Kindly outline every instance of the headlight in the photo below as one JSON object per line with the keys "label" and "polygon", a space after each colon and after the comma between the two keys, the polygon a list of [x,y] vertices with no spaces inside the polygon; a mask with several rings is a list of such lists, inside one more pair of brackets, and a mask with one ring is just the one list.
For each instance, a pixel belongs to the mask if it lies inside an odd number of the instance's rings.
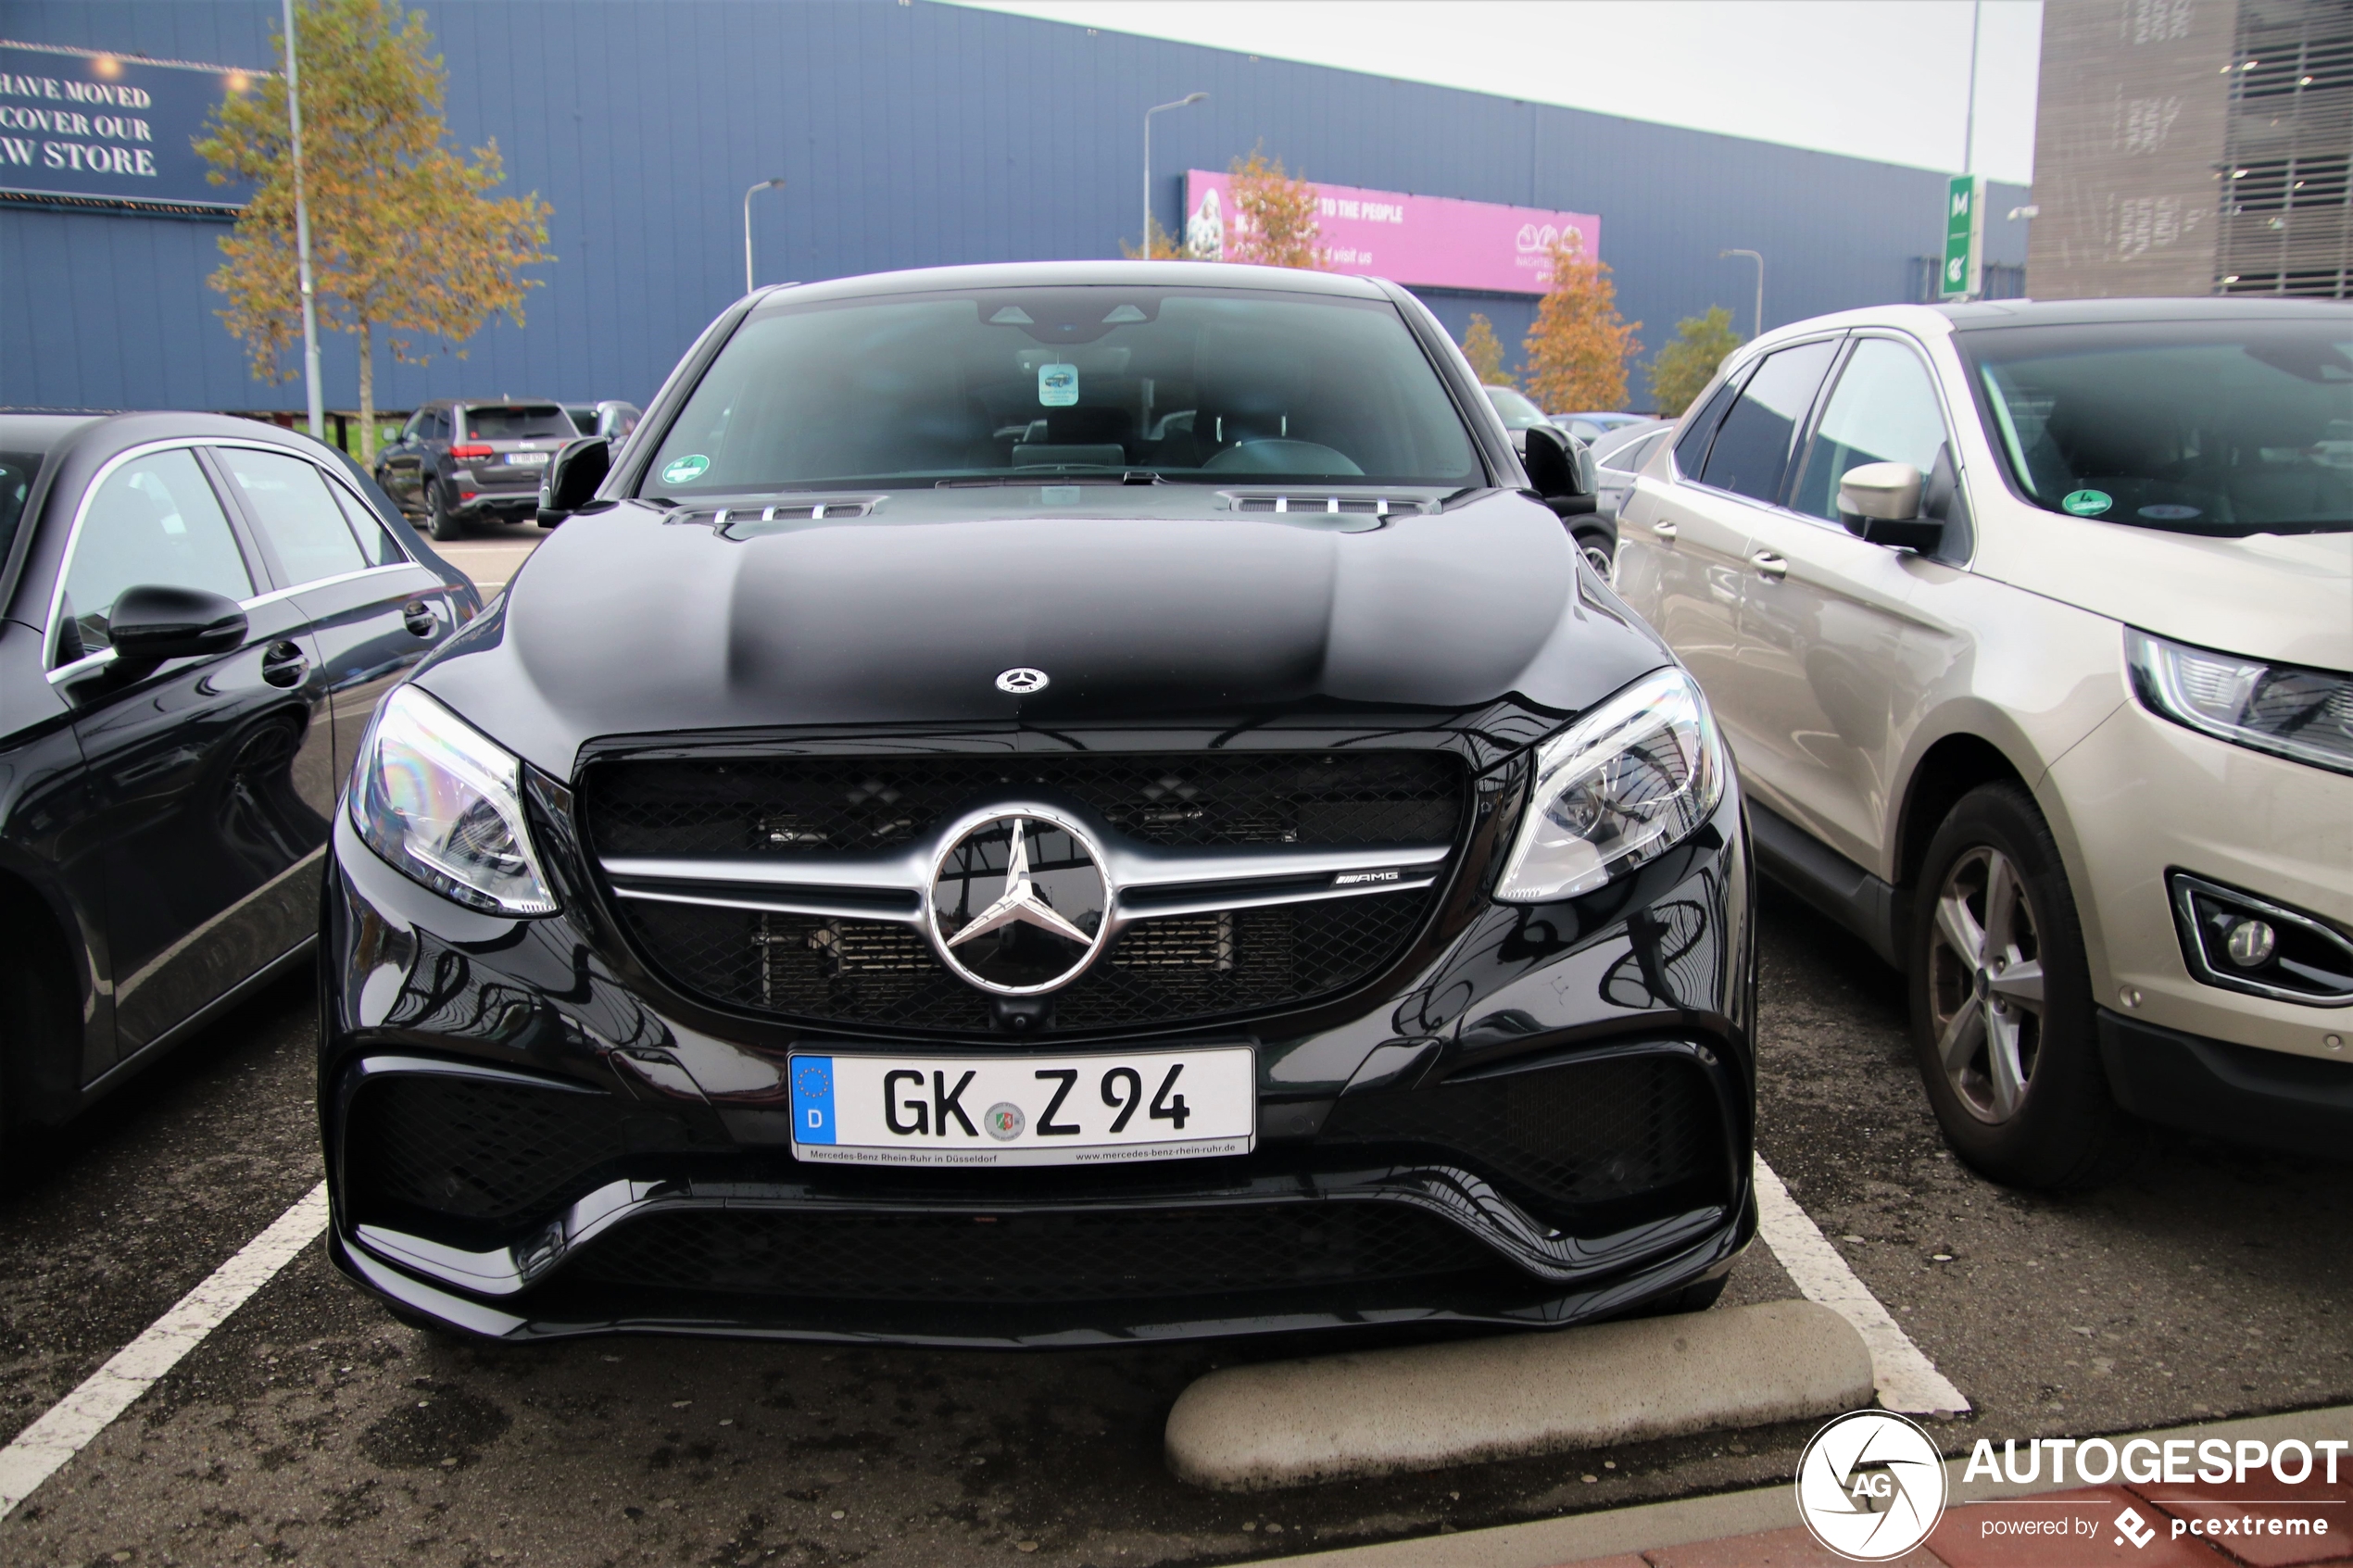
{"label": "headlight", "polygon": [[373,721],[348,794],[353,824],[369,846],[388,863],[438,894],[478,910],[518,916],[553,913],[558,908],[534,855],[519,795],[520,761],[413,685],[402,685],[387,697]]}
{"label": "headlight", "polygon": [[1495,897],[1510,903],[1543,902],[1588,892],[1666,852],[1705,822],[1720,800],[1725,761],[1711,714],[1698,686],[1679,668],[1655,671],[1609,698],[1540,748],[1530,808],[1503,870]]}
{"label": "headlight", "polygon": [[2128,628],[2125,638],[2135,694],[2145,708],[2182,725],[2233,743],[2342,772],[2353,772],[2353,678],[2339,673],[2270,664],[2172,643]]}

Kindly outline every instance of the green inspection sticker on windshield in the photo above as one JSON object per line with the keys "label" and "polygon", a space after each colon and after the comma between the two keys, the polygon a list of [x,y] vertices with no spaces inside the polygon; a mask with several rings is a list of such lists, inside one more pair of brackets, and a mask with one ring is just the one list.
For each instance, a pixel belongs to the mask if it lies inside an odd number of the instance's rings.
{"label": "green inspection sticker on windshield", "polygon": [[2096,517],[2108,511],[2113,505],[2113,498],[2107,493],[2093,489],[2083,489],[2068,494],[2060,502],[2061,508],[2070,514],[2083,517]]}
{"label": "green inspection sticker on windshield", "polygon": [[703,475],[710,468],[710,459],[705,455],[694,454],[676,458],[662,470],[661,478],[664,483],[676,484],[690,483]]}

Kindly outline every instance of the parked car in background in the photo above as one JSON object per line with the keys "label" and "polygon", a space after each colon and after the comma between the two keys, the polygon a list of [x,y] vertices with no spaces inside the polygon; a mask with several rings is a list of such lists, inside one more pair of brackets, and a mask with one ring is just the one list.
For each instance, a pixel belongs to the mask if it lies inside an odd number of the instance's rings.
{"label": "parked car in background", "polygon": [[1550,506],[1576,483],[1567,435],[1531,427],[1523,463],[1438,320],[1395,284],[1299,270],[1100,261],[939,269],[765,290],[730,306],[655,401],[644,442],[576,444],[548,477],[559,528],[515,574],[502,607],[385,698],[333,832],[319,1079],[336,1265],[412,1321],[506,1339],[646,1330],[1062,1346],[1410,1322],[1538,1326],[1709,1303],[1754,1231],[1752,883],[1738,795],[1698,690],[1659,641],[1584,571]]}
{"label": "parked car in background", "polygon": [[[1568,444],[1570,458],[1579,475],[1573,497],[1558,503],[1555,508],[1589,562],[1606,581],[1611,573],[1617,541],[1616,518],[1599,512],[1595,493],[1597,478],[1586,442],[1572,439]],[[1555,432],[1561,428],[1541,411],[1537,405],[1515,388],[1490,384],[1480,388],[1504,426],[1518,456],[1527,458],[1527,431],[1540,427]]]}
{"label": "parked car in background", "polygon": [[458,537],[474,521],[522,521],[535,515],[540,477],[553,453],[580,435],[569,412],[556,402],[502,400],[493,401],[434,401],[413,413],[398,441],[378,453],[374,476],[383,488],[435,540]]}
{"label": "parked car in background", "polygon": [[254,988],[308,960],[313,945],[329,821],[377,697],[482,607],[473,584],[423,544],[380,492],[330,447],[264,423],[203,414],[142,413],[99,418],[0,416],[0,1129],[67,1118]]}
{"label": "parked car in background", "polygon": [[1535,425],[1554,423],[1532,400],[1514,387],[1490,384],[1482,387],[1482,391],[1508,431],[1521,431]]}
{"label": "parked car in background", "polygon": [[1622,425],[1599,436],[1592,445],[1596,469],[1596,510],[1614,521],[1632,487],[1636,474],[1674,427],[1671,421],[1655,420]]}
{"label": "parked car in background", "polygon": [[607,399],[589,405],[567,406],[566,410],[581,436],[618,440],[631,433],[641,417],[641,411],[635,405],[616,399]]}
{"label": "parked car in background", "polygon": [[1953,1148],[1994,1179],[2038,1187],[2089,1184],[2119,1171],[2136,1142],[2133,1116],[2278,1148],[2344,1158],[2353,1144],[2353,473],[2331,459],[2353,432],[2353,307],[2230,298],[1889,307],[1795,323],[1740,349],[1624,505],[1619,592],[1661,630],[1707,691],[1746,784],[1761,866],[1907,973],[1914,1043],[1930,1098]]}
{"label": "parked car in background", "polygon": [[1590,444],[1598,442],[1604,435],[1625,427],[1648,421],[1652,416],[1619,412],[1555,413],[1545,416],[1558,426]]}

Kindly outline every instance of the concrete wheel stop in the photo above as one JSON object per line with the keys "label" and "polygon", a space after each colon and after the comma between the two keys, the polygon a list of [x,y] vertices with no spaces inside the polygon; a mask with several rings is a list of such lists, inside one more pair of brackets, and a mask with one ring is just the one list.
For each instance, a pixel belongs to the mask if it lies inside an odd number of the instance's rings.
{"label": "concrete wheel stop", "polygon": [[1488,1461],[1837,1413],[1869,1405],[1875,1393],[1871,1358],[1860,1334],[1839,1313],[1810,1301],[1793,1299],[1718,1311],[1471,1341],[1224,1369],[1197,1380],[1179,1396],[1165,1424],[1166,1463],[1180,1480],[1217,1490],[1253,1491]]}

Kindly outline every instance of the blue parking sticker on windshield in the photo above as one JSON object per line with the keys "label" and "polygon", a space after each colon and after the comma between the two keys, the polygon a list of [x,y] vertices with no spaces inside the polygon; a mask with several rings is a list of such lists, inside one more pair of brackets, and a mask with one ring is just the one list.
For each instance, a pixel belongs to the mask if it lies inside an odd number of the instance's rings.
{"label": "blue parking sticker on windshield", "polygon": [[661,480],[668,483],[687,483],[702,476],[710,468],[710,459],[704,455],[693,454],[676,458],[662,470]]}
{"label": "blue parking sticker on windshield", "polygon": [[2085,517],[2095,517],[2108,511],[2113,504],[2112,497],[2107,493],[2092,489],[2081,489],[2064,495],[2060,503],[2061,508],[2070,514]]}
{"label": "blue parking sticker on windshield", "polygon": [[1074,365],[1063,363],[1050,363],[1039,366],[1038,376],[1038,402],[1043,407],[1067,407],[1076,405],[1079,397],[1078,369]]}
{"label": "blue parking sticker on windshield", "polygon": [[818,1057],[799,1057],[791,1061],[794,1141],[805,1144],[833,1144],[837,1140],[835,1112],[833,1059]]}

